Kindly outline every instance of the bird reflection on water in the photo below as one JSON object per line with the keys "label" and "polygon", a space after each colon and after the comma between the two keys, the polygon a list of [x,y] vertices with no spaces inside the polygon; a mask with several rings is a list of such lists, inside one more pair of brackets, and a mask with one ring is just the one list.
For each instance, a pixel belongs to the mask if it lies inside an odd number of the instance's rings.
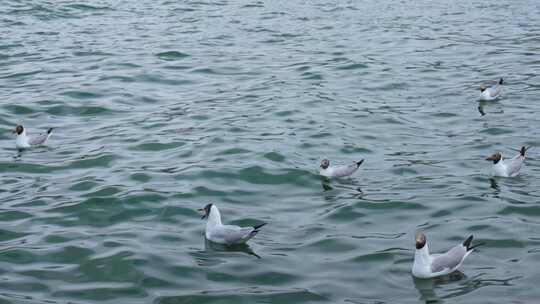
{"label": "bird reflection on water", "polygon": [[205,252],[239,252],[254,256],[260,259],[261,259],[261,256],[260,256],[253,251],[253,250],[248,244],[244,243],[245,244],[225,245],[216,243],[209,241],[205,238],[204,240],[205,244]]}

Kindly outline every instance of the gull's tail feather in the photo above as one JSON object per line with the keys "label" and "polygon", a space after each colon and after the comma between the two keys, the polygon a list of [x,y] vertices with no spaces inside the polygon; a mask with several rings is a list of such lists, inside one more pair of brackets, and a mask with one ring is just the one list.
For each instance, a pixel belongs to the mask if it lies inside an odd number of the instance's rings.
{"label": "gull's tail feather", "polygon": [[361,160],[357,162],[355,162],[358,168],[364,161],[364,159]]}

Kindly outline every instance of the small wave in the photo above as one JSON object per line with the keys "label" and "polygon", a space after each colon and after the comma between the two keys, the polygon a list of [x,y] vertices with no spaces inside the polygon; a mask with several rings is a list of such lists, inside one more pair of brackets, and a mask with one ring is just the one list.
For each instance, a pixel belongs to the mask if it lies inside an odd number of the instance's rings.
{"label": "small wave", "polygon": [[189,54],[180,52],[178,51],[167,51],[165,52],[157,53],[156,56],[161,59],[167,61],[171,61],[183,59],[190,56]]}

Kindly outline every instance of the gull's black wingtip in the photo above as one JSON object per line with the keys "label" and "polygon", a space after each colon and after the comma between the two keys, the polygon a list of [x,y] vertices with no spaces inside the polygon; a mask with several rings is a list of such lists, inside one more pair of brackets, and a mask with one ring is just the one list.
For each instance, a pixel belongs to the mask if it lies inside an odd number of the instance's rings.
{"label": "gull's black wingtip", "polygon": [[525,156],[526,151],[530,148],[530,146],[528,147],[522,146],[522,148],[520,150],[520,154],[521,156]]}
{"label": "gull's black wingtip", "polygon": [[471,235],[463,242],[463,246],[465,246],[468,252],[476,248],[477,247],[484,245],[486,243],[479,243],[472,246],[471,245],[473,239],[473,235]]}
{"label": "gull's black wingtip", "polygon": [[503,83],[503,78],[500,78],[499,83],[500,84],[502,85]]}
{"label": "gull's black wingtip", "polygon": [[357,167],[359,167],[364,161],[364,159],[359,160],[361,161],[356,162]]}
{"label": "gull's black wingtip", "polygon": [[53,130],[52,126],[51,128],[48,129],[47,134],[51,134],[51,133]]}
{"label": "gull's black wingtip", "polygon": [[463,247],[464,245],[467,249],[468,252],[471,248],[471,243],[473,239],[473,235],[470,235],[463,243]]}
{"label": "gull's black wingtip", "polygon": [[254,230],[257,230],[266,225],[268,223],[263,223],[255,226],[253,226]]}

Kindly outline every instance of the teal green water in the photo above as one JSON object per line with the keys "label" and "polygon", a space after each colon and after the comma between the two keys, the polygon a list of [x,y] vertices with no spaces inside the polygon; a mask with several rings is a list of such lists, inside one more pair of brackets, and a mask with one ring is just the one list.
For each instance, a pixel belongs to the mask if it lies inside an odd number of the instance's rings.
{"label": "teal green water", "polygon": [[[0,303],[468,303],[532,303],[539,300],[540,208],[538,149],[540,72],[539,1],[409,1],[93,1],[30,1],[0,1],[0,202]],[[410,273],[413,260],[414,233],[419,227],[426,231],[432,251],[444,251],[472,234],[484,244],[467,259],[460,272],[437,280],[414,280]],[[225,222],[245,225],[269,222],[247,247],[225,248],[204,242],[204,224],[196,210],[211,202],[220,206]],[[482,159],[497,150],[510,155],[523,144],[533,146],[520,178],[490,180],[488,163]],[[361,170],[349,179],[325,181],[315,174],[323,156],[342,163],[365,158]],[[49,146],[18,153],[11,130],[20,122],[33,134],[55,126]],[[478,103],[480,83],[505,77],[504,97],[495,102]]]}

